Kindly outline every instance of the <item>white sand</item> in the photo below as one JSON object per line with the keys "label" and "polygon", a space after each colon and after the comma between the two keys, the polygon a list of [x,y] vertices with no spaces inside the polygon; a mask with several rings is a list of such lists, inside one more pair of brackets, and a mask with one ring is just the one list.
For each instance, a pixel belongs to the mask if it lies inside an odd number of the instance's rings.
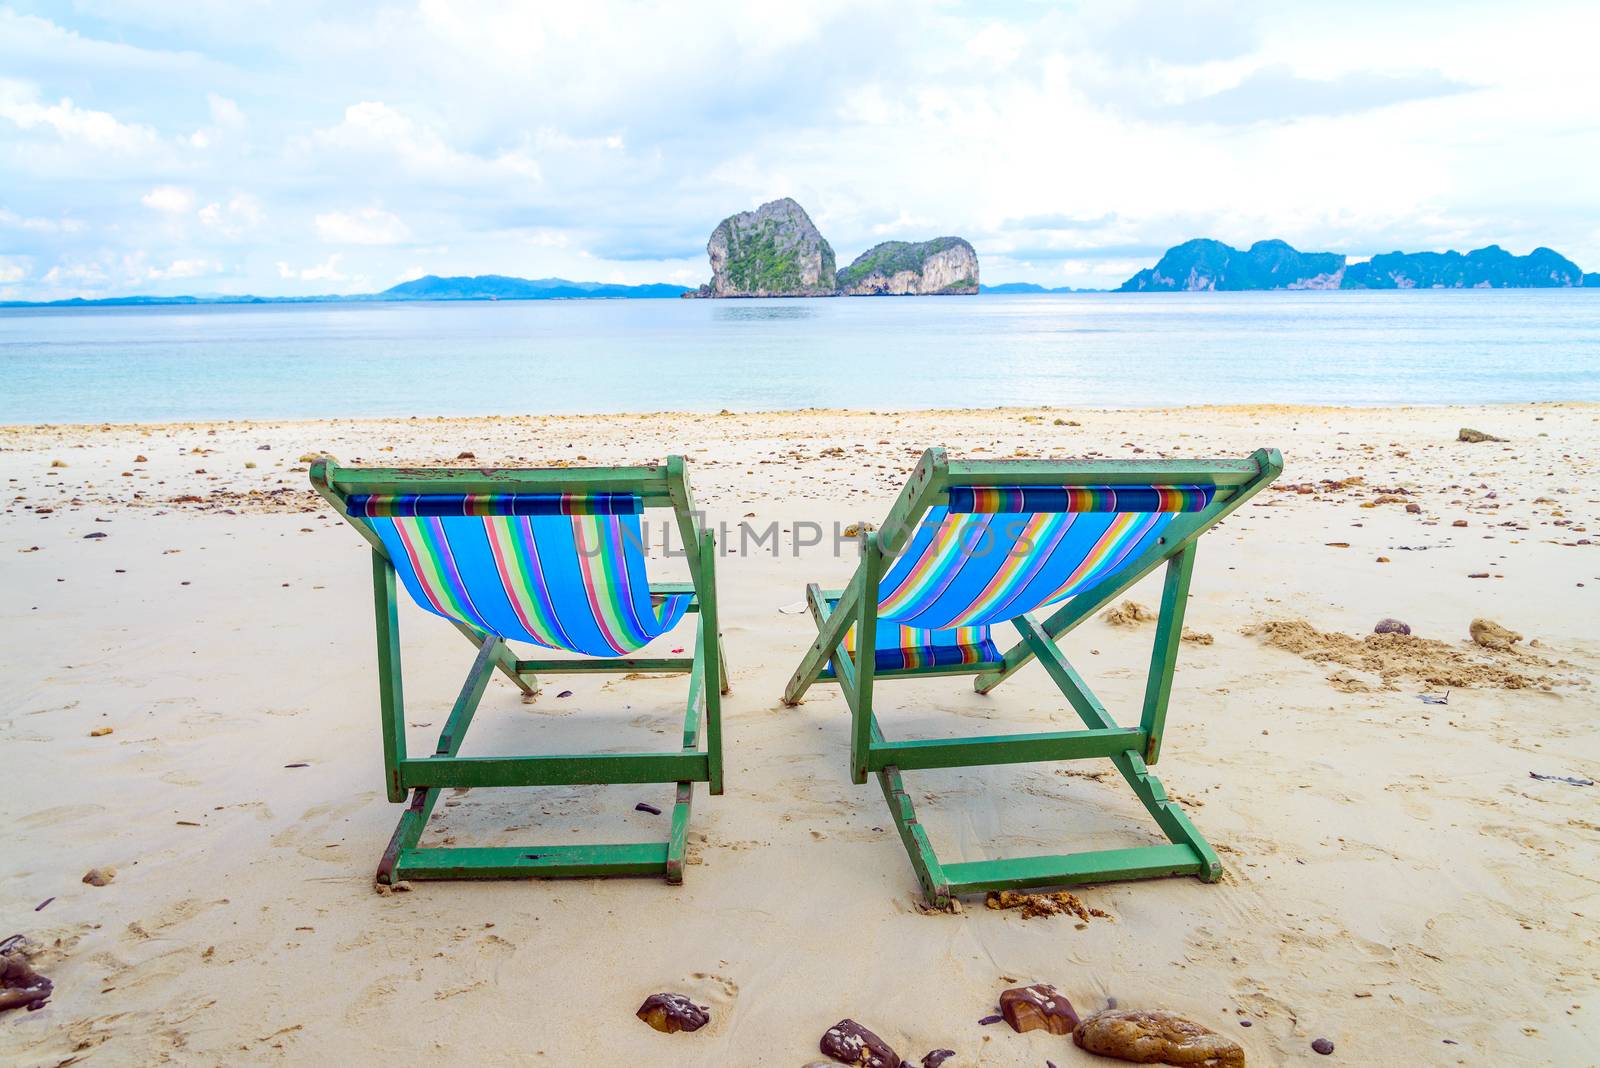
{"label": "white sand", "polygon": [[[1006,985],[1049,980],[1086,1013],[1105,1006],[1173,1008],[1239,1039],[1254,1064],[1594,1064],[1599,1025],[1600,789],[1531,780],[1529,771],[1600,778],[1593,674],[1600,657],[1596,534],[1600,408],[1551,405],[1383,410],[1297,408],[631,417],[0,429],[0,693],[0,937],[18,931],[55,947],[39,959],[57,992],[45,1010],[0,1017],[0,1062],[351,1063],[439,1057],[441,1064],[802,1065],[824,1029],[849,1015],[914,1060],[940,1045],[960,1052],[951,1065],[1101,1064],[1059,1037],[977,1025]],[[922,446],[964,455],[1239,455],[1266,444],[1286,452],[1285,484],[1365,475],[1366,485],[1322,493],[1268,492],[1202,541],[1188,622],[1216,643],[1183,646],[1160,775],[1228,865],[1221,884],[1172,879],[1081,889],[1112,920],[1023,919],[969,902],[962,915],[921,915],[913,876],[876,787],[848,783],[845,706],[827,686],[790,711],[778,695],[813,632],[808,616],[780,613],[811,579],[839,586],[854,562],[822,550],[722,560],[719,577],[734,693],[726,705],[728,793],[697,797],[687,884],[654,880],[419,883],[411,894],[376,895],[371,872],[400,812],[382,794],[369,577],[365,543],[307,492],[300,454],[325,448],[347,463],[443,463],[470,449],[481,464],[626,463],[686,452],[697,497],[717,521],[879,520]],[[1106,762],[908,774],[919,810],[946,860],[1152,843],[1158,835]],[[1537,640],[1555,688],[1455,690],[1446,708],[1421,703],[1422,681],[1350,694],[1328,683],[1330,671],[1378,688],[1376,676],[1313,663],[1239,632],[1258,620],[1302,617],[1322,629],[1364,634],[1384,615],[1463,648],[1470,619],[1487,616]],[[501,679],[490,686],[466,752],[672,747],[685,681],[549,678],[531,706]],[[474,793],[440,809],[430,834],[478,844],[664,839],[668,819],[632,811],[639,799],[669,808],[670,786]],[[894,737],[1075,727],[1072,713],[1036,667],[982,698],[961,678],[881,685],[879,712]],[[402,617],[411,746],[429,747],[473,654],[451,627],[406,605]],[[1093,620],[1063,645],[1123,722],[1136,720],[1150,633]],[[681,990],[712,1006],[713,1024],[695,1035],[659,1036],[631,1015],[646,994]],[[1359,505],[1397,486],[1423,509]],[[1507,444],[1456,444],[1461,424],[1503,435]],[[119,869],[103,889],[79,882],[91,866]],[[1308,1049],[1322,1035],[1338,1044],[1326,1063]],[[1154,605],[1158,577],[1133,592]]]}

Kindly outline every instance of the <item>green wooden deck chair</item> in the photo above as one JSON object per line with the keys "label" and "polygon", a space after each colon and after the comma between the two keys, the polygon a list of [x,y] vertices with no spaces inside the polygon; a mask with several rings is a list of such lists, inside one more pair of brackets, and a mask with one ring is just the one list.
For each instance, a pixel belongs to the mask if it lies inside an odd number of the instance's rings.
{"label": "green wooden deck chair", "polygon": [[[715,536],[699,526],[682,458],[673,456],[662,466],[549,470],[341,468],[324,458],[310,466],[310,482],[371,545],[376,617],[381,724],[387,797],[392,802],[410,801],[379,865],[378,882],[455,878],[560,877],[661,874],[671,883],[681,883],[694,782],[708,782],[710,794],[722,794],[721,695],[727,692],[714,578]],[[538,674],[610,672],[689,672],[689,690],[680,752],[579,755],[457,756],[490,679],[497,669],[526,694],[536,693]],[[425,825],[442,789],[626,783],[677,783],[668,842],[473,848],[418,848]],[[397,614],[396,577],[422,609],[450,620],[479,650],[431,756],[407,755]],[[671,509],[687,558],[690,583],[651,584],[646,577],[642,517],[646,508]],[[637,658],[628,655],[668,631],[690,612],[699,614],[693,657]],[[583,658],[519,659],[507,639],[578,654]]]}
{"label": "green wooden deck chair", "polygon": [[[951,461],[940,448],[924,454],[879,531],[865,536],[862,562],[844,590],[805,590],[820,633],[785,689],[785,703],[797,704],[814,682],[838,683],[852,712],[851,771],[855,784],[875,773],[928,903],[944,907],[953,894],[1184,874],[1214,882],[1222,871],[1216,855],[1148,769],[1158,757],[1198,537],[1278,476],[1283,462],[1277,450],[1260,450],[1242,460],[1068,461]],[[1171,845],[941,864],[902,784],[904,771],[1085,758],[1110,758],[1169,840]],[[978,693],[987,693],[1036,657],[1086,725],[1084,730],[948,740],[887,741],[873,713],[874,684],[886,679],[971,673]],[[1137,727],[1120,727],[1055,645],[1056,641],[1164,562],[1167,568],[1141,720]],[[1013,623],[1023,640],[1001,656],[990,635],[993,624]],[[1032,613],[1049,604],[1057,607],[1041,622]]]}

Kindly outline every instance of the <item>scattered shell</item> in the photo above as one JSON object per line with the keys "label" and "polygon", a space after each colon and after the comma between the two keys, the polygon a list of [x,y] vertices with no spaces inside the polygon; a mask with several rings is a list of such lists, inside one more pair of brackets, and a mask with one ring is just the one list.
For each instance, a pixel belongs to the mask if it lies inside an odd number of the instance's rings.
{"label": "scattered shell", "polygon": [[89,733],[89,737],[102,737],[113,733],[113,728],[109,726],[102,726],[92,729]]}

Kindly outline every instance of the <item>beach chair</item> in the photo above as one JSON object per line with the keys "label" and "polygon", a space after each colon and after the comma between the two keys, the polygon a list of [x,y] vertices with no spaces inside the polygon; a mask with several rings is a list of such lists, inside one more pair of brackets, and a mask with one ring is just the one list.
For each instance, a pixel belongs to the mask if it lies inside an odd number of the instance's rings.
{"label": "beach chair", "polygon": [[[852,714],[851,776],[858,785],[875,773],[928,904],[944,908],[954,894],[1185,874],[1214,882],[1222,872],[1216,855],[1148,769],[1159,757],[1197,539],[1280,474],[1283,460],[1277,450],[1259,450],[1243,460],[1061,461],[953,461],[939,448],[925,452],[879,531],[863,536],[862,559],[848,587],[828,592],[808,584],[805,597],[820,633],[786,687],[783,700],[792,706],[819,680],[839,684]],[[916,815],[901,773],[918,770],[1089,758],[1109,758],[1172,844],[1036,857],[941,863]],[[873,713],[874,686],[881,680],[974,674],[976,691],[985,695],[1036,657],[1083,721],[1085,730],[943,740],[886,740]],[[1167,568],[1139,726],[1120,727],[1054,643],[1164,562]],[[1022,640],[1002,656],[994,642],[991,627],[1009,620]],[[1057,606],[1041,621],[1032,613],[1047,605]]]}
{"label": "beach chair", "polygon": [[[664,875],[669,883],[681,883],[694,782],[708,782],[711,795],[723,791],[720,705],[727,678],[717,620],[713,532],[700,529],[681,456],[660,466],[547,470],[341,468],[322,458],[309,467],[312,485],[370,543],[376,612],[380,718],[388,800],[409,802],[376,873],[380,884],[422,879]],[[689,672],[688,698],[680,751],[667,753],[622,752],[585,755],[458,756],[465,733],[496,669],[529,696],[537,692],[537,675],[569,673]],[[626,844],[474,848],[418,848],[424,827],[443,789],[676,782],[668,841]],[[396,576],[419,606],[452,622],[479,650],[431,755],[415,758],[407,753],[397,614]],[[647,580],[642,514],[646,508],[671,509],[692,582],[653,584]],[[628,655],[674,627],[688,613],[698,613],[692,657],[635,658]],[[519,659],[507,640],[578,654],[581,658]]]}

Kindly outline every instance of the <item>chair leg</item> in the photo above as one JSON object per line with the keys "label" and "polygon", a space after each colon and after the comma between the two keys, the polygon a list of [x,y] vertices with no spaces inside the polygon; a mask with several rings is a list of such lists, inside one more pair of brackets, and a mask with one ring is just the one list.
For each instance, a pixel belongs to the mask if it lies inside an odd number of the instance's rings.
{"label": "chair leg", "polygon": [[[418,848],[418,844],[443,788],[430,785],[416,786],[384,853],[377,872],[377,882],[391,885],[402,880],[477,878],[580,877],[657,874],[674,884],[682,882],[694,781],[678,781],[667,842],[588,846],[578,845],[477,848]],[[456,757],[493,672],[505,669],[504,641],[497,638],[479,643],[479,653],[438,740],[434,755],[446,759]],[[703,656],[697,655],[691,676],[690,697],[686,707],[682,751],[687,754],[697,754],[702,712],[707,706]]]}

